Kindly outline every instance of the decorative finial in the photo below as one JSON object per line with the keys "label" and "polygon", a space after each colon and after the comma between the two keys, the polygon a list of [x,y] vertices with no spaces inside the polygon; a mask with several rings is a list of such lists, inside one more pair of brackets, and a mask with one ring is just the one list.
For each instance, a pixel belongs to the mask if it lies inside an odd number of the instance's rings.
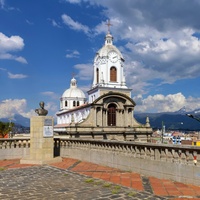
{"label": "decorative finial", "polygon": [[108,27],[108,33],[110,33],[110,26],[112,26],[112,23],[111,25],[110,20],[107,20],[107,24],[106,24]]}
{"label": "decorative finial", "polygon": [[74,78],[76,74],[73,72],[72,73],[72,78]]}

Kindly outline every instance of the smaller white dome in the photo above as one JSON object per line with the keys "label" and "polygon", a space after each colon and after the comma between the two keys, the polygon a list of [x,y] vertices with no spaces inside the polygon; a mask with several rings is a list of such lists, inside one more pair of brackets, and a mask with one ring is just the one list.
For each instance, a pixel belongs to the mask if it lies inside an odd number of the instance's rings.
{"label": "smaller white dome", "polygon": [[86,98],[84,93],[81,89],[77,88],[77,83],[75,78],[72,78],[71,81],[70,88],[65,91],[62,96],[62,98]]}
{"label": "smaller white dome", "polygon": [[85,98],[85,93],[84,95],[83,91],[78,88],[70,88],[68,89],[63,93],[62,97],[71,98],[69,97],[73,98],[77,98],[75,97],[80,98]]}

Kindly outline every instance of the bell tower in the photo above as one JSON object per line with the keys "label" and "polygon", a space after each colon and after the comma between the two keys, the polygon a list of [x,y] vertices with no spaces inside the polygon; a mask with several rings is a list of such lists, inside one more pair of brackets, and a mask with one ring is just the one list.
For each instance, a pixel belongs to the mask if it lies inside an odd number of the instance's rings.
{"label": "bell tower", "polygon": [[127,89],[124,71],[124,63],[125,61],[121,53],[115,45],[113,45],[113,37],[110,32],[110,26],[111,26],[110,22],[107,23],[108,29],[108,31],[105,37],[105,41],[104,46],[95,54],[93,69],[94,69],[93,80],[92,88],[88,91],[89,99],[89,103],[91,103],[100,96],[105,93],[113,91],[123,93],[129,96],[130,98],[131,94],[131,89]]}

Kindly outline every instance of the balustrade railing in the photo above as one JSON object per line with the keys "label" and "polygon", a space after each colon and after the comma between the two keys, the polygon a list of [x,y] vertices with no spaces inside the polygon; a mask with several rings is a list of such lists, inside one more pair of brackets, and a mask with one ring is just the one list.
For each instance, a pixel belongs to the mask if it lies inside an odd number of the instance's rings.
{"label": "balustrade railing", "polygon": [[[175,145],[157,144],[147,143],[131,142],[123,141],[101,140],[97,140],[75,139],[71,139],[56,138],[54,140],[56,148],[64,149],[68,148],[73,149],[89,149],[91,150],[111,152],[118,153],[137,158],[144,159],[178,163],[190,165],[194,165],[200,166],[200,151],[200,147],[196,146],[184,145]],[[8,139],[0,139],[0,150],[5,149],[24,148],[30,148],[30,139],[23,139],[25,138],[15,139],[12,138]]]}
{"label": "balustrade railing", "polygon": [[171,145],[161,144],[143,143],[135,142],[117,141],[99,140],[69,139],[65,139],[55,139],[55,142],[59,143],[60,148],[83,149],[87,149],[94,150],[111,152],[124,154],[127,156],[129,156],[142,159],[155,160],[163,162],[169,162],[185,164],[190,165],[200,165],[199,160],[200,162],[200,147],[196,146],[184,145]]}
{"label": "balustrade railing", "polygon": [[[124,170],[129,170],[149,176],[154,176],[154,177],[170,179],[176,181],[198,185],[200,185],[200,147],[196,146],[156,144],[125,141],[105,140],[94,140],[70,138],[54,138],[54,156],[69,157],[87,161],[112,167]],[[26,157],[30,155],[30,139],[19,138],[15,139],[0,139],[0,160]]]}
{"label": "balustrade railing", "polygon": [[18,139],[10,138],[8,139],[0,139],[0,149],[4,149],[19,148],[29,148],[30,146],[30,139],[23,139],[25,138]]}

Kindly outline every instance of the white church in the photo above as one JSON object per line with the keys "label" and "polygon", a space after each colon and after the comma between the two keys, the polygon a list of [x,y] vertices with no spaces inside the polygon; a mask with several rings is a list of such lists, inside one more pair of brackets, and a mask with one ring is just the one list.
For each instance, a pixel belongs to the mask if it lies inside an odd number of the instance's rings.
{"label": "white church", "polygon": [[148,116],[144,125],[136,121],[134,117],[134,107],[136,106],[135,102],[131,99],[131,89],[127,87],[124,71],[124,60],[123,56],[117,47],[113,43],[113,37],[109,30],[105,38],[105,43],[101,49],[96,54],[94,58],[93,71],[94,69],[93,79],[93,83],[90,90],[88,92],[88,101],[82,90],[78,88],[76,78],[71,78],[70,88],[65,91],[60,99],[60,109],[57,113],[57,124],[54,128],[54,132],[71,137],[75,137],[82,138],[87,137],[102,139],[138,140],[136,139],[144,136],[148,139],[152,134],[152,129],[150,126]]}

